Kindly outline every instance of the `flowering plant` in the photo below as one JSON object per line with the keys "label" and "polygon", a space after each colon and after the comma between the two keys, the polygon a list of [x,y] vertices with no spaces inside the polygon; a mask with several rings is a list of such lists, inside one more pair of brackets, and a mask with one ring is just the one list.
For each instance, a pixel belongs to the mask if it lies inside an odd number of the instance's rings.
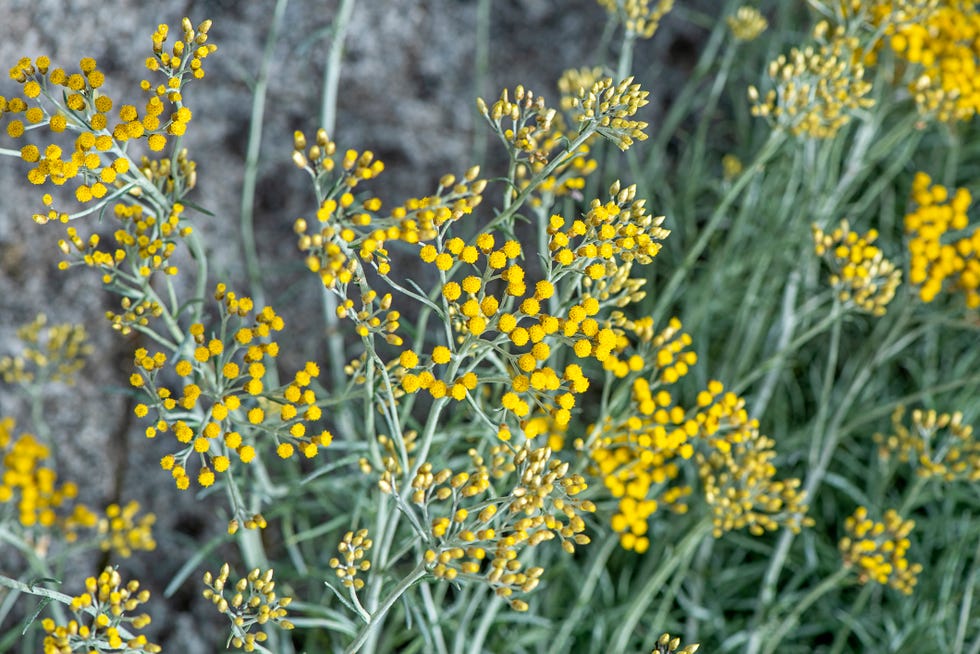
{"label": "flowering plant", "polygon": [[[135,105],[112,99],[99,63],[87,57],[67,71],[44,56],[22,59],[9,71],[20,92],[0,99],[4,127],[41,198],[33,221],[47,230],[68,224],[58,245],[63,275],[94,269],[113,304],[105,316],[126,350],[126,392],[140,437],[151,442],[170,492],[207,502],[222,524],[180,561],[164,596],[193,585],[225,647],[247,651],[614,651],[693,652],[698,648],[760,652],[826,641],[838,652],[889,630],[888,610],[908,618],[900,642],[965,649],[980,551],[944,558],[937,537],[914,527],[960,514],[960,540],[980,534],[973,494],[980,456],[971,428],[979,379],[972,369],[980,277],[978,230],[969,228],[970,190],[954,186],[973,106],[961,68],[972,62],[973,9],[961,2],[810,2],[817,16],[808,42],[772,59],[761,77],[735,63],[756,60],[770,21],[757,9],[724,3],[691,80],[661,122],[646,120],[651,96],[631,70],[634,53],[671,15],[672,1],[599,0],[619,41],[607,65],[569,70],[558,80],[558,104],[521,84],[476,102],[476,114],[501,154],[441,175],[429,193],[390,205],[382,199],[386,165],[370,150],[347,149],[330,125],[296,130],[281,150],[308,179],[314,201],[291,222],[297,261],[316,286],[324,311],[323,354],[292,334],[284,297],[270,302],[250,221],[243,221],[243,269],[214,274],[202,231],[191,94],[218,55],[210,20],[155,29]],[[133,499],[95,510],[75,480],[59,482],[54,461],[63,438],[44,419],[45,388],[74,381],[93,350],[85,339],[92,326],[54,325],[42,315],[17,331],[20,350],[0,359],[0,376],[27,401],[34,433],[18,433],[12,416],[0,420],[0,536],[16,546],[17,572],[0,576],[0,587],[40,598],[40,610],[23,615],[24,652],[154,652],[168,646],[150,619],[151,593],[115,568],[157,547],[156,517]],[[915,614],[905,595],[923,592],[920,573],[931,566],[965,579],[932,614]],[[103,552],[99,576],[84,578],[82,595],[66,595],[52,587],[93,549]],[[917,169],[931,138],[952,141],[941,184]],[[742,122],[747,136],[727,152],[711,131],[717,114]],[[910,428],[902,420],[907,403],[958,405],[959,411],[914,410]],[[333,38],[342,42],[351,1],[339,10]],[[893,436],[867,433],[891,412]],[[324,88],[325,104],[337,95],[335,71]],[[783,8],[768,12],[773,20],[801,19]],[[341,66],[337,47],[327,67]]]}

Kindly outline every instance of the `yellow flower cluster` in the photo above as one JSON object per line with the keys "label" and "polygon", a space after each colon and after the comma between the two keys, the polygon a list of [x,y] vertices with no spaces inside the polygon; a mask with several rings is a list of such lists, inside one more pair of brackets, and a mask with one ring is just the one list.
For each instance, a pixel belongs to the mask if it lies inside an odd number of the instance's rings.
{"label": "yellow flower cluster", "polygon": [[[27,528],[56,529],[63,533],[65,539],[70,542],[77,540],[79,529],[95,527],[97,515],[85,504],[74,502],[78,495],[78,486],[72,481],[57,485],[57,472],[46,465],[51,455],[49,448],[30,434],[24,433],[14,438],[15,421],[10,417],[3,417],[0,421],[0,510],[5,505],[16,507],[16,517],[22,527]],[[64,513],[70,508],[70,513]]]}
{"label": "yellow flower cluster", "polygon": [[152,534],[152,528],[156,518],[154,514],[150,513],[137,517],[140,507],[139,501],[129,501],[124,508],[114,503],[106,507],[105,516],[98,521],[97,530],[100,540],[100,546],[103,551],[114,551],[125,557],[129,557],[134,550],[152,551],[156,549],[156,543]]}
{"label": "yellow flower cluster", "polygon": [[768,21],[756,8],[749,6],[742,6],[737,9],[735,13],[727,18],[726,22],[734,38],[739,41],[752,41],[768,28]]}
{"label": "yellow flower cluster", "polygon": [[127,616],[148,601],[150,593],[146,590],[140,590],[138,581],[133,580],[123,585],[121,576],[115,569],[108,567],[97,577],[88,577],[85,582],[86,592],[73,598],[70,607],[75,616],[67,625],[57,625],[53,619],[48,618],[41,621],[42,627],[47,635],[43,642],[44,654],[69,654],[82,651],[137,651],[151,653],[163,651],[158,645],[149,642],[144,635],[126,635],[125,628],[142,629],[151,623],[151,617],[146,614]]}
{"label": "yellow flower cluster", "polygon": [[920,112],[943,122],[970,120],[980,108],[980,53],[976,44],[980,36],[980,16],[973,1],[965,0],[940,0],[926,3],[916,11],[909,11],[908,5],[916,4],[907,0],[899,2],[878,2],[872,11],[872,22],[883,29],[889,46],[896,56],[914,66],[915,75],[909,86]]}
{"label": "yellow flower cluster", "polygon": [[596,81],[591,87],[579,89],[578,96],[572,101],[571,114],[580,129],[589,126],[594,127],[597,133],[612,141],[622,150],[628,149],[635,140],[644,141],[648,135],[643,131],[648,125],[645,121],[630,120],[640,108],[648,104],[649,92],[641,90],[640,85],[633,82],[632,76],[617,83],[608,77]]}
{"label": "yellow flower cluster", "polygon": [[711,505],[714,518],[714,535],[718,537],[730,530],[746,528],[754,535],[761,535],[766,531],[774,531],[782,525],[797,533],[802,527],[813,525],[813,520],[805,515],[808,509],[805,493],[800,490],[800,479],[775,480],[776,469],[772,462],[775,457],[774,441],[760,434],[755,420],[735,430],[736,439],[728,446],[704,456],[699,453],[697,459],[706,500]]}
{"label": "yellow flower cluster", "polygon": [[[403,205],[393,208],[387,217],[380,215],[381,200],[373,196],[357,202],[350,190],[363,180],[372,179],[383,171],[383,164],[368,151],[361,153],[348,149],[339,162],[340,173],[322,193],[323,198],[316,213],[318,228],[314,229],[306,218],[297,218],[293,228],[298,237],[298,248],[306,254],[306,266],[319,276],[325,287],[346,298],[348,284],[362,284],[362,294],[367,292],[362,265],[370,266],[381,275],[389,275],[390,264],[386,242],[401,241],[412,244],[434,239],[441,228],[471,212],[481,201],[486,182],[478,179],[479,167],[471,167],[459,181],[454,175],[443,175],[435,195],[411,199]],[[327,179],[326,175],[335,169],[336,146],[321,128],[316,134],[316,143],[307,149],[305,136],[299,131],[294,136],[294,162],[317,179]],[[363,320],[357,326],[373,331]]]}
{"label": "yellow flower cluster", "polygon": [[699,648],[699,644],[692,644],[681,647],[681,639],[678,637],[671,638],[669,633],[664,633],[658,640],[656,645],[650,654],[695,654]]}
{"label": "yellow flower cluster", "polygon": [[[818,47],[809,46],[803,49],[793,48],[788,56],[781,55],[769,64],[768,73],[774,87],[762,95],[754,85],[748,88],[748,97],[752,104],[752,115],[766,118],[774,125],[796,136],[804,135],[820,139],[833,137],[841,127],[848,123],[854,113],[873,106],[874,100],[868,97],[872,85],[864,80],[865,67],[858,62],[857,53],[860,47],[858,38],[847,35],[843,26],[830,30],[826,22],[820,22],[813,33],[818,40]],[[823,38],[830,31],[830,39]]]}
{"label": "yellow flower cluster", "polygon": [[563,111],[571,111],[575,106],[580,96],[604,77],[602,67],[587,68],[583,66],[582,68],[565,70],[559,78],[557,86],[561,95],[560,106]]}
{"label": "yellow flower cluster", "polygon": [[896,290],[901,282],[901,270],[896,268],[873,243],[877,240],[877,231],[873,229],[862,235],[850,230],[849,222],[845,218],[831,233],[827,233],[814,223],[812,227],[815,254],[824,258],[831,271],[830,283],[842,303],[854,306],[859,310],[878,316],[884,315],[888,304],[894,297]]}
{"label": "yellow flower cluster", "polygon": [[970,192],[964,188],[958,188],[951,198],[947,187],[933,183],[926,173],[920,172],[914,177],[911,194],[913,209],[904,217],[904,228],[908,237],[910,281],[919,287],[919,295],[923,302],[932,302],[948,280],[951,290],[963,292],[969,308],[980,308],[980,228],[974,228],[973,233],[968,233],[969,221],[967,211],[972,200]]}
{"label": "yellow flower cluster", "polygon": [[[188,79],[204,77],[203,60],[217,49],[207,42],[211,21],[204,21],[195,29],[188,18],[182,21],[183,37],[166,53],[163,48],[168,32],[167,25],[160,25],[153,36],[153,55],[145,61],[147,68],[164,76],[165,81],[155,86],[147,80],[141,81],[141,88],[148,96],[142,117],[135,105],[117,105],[103,90],[105,76],[93,58],[83,58],[75,74],[52,66],[49,57],[23,58],[10,71],[10,77],[22,85],[23,98],[0,98],[0,115],[18,116],[8,121],[6,130],[9,137],[17,138],[44,124],[54,133],[77,132],[70,156],[64,158],[62,148],[53,143],[44,147],[29,143],[21,149],[22,160],[36,165],[28,172],[28,180],[37,185],[49,182],[59,187],[70,180],[78,180],[73,194],[78,202],[100,204],[121,193],[142,185],[125,151],[129,141],[144,140],[149,150],[160,151],[165,147],[168,137],[181,137],[191,119],[191,110],[183,105],[182,89]],[[54,219],[66,221],[69,216],[54,209],[52,196],[45,194],[43,201],[50,211],[34,216],[39,223]],[[168,104],[172,112],[166,116]]]}
{"label": "yellow flower cluster", "polygon": [[549,137],[552,131],[552,124],[557,115],[556,109],[546,107],[543,96],[537,96],[530,90],[518,85],[513,91],[513,102],[510,98],[510,90],[503,89],[498,100],[488,107],[485,101],[480,97],[477,102],[478,109],[490,123],[507,148],[515,158],[525,158],[531,162],[544,163],[545,151],[539,142]]}
{"label": "yellow flower cluster", "polygon": [[[694,458],[698,465],[706,501],[712,507],[715,538],[730,530],[747,528],[755,535],[783,526],[798,529],[813,522],[805,516],[807,509],[798,479],[775,480],[773,441],[759,434],[757,421],[748,418],[743,398],[725,390],[722,382],[712,381],[697,395],[697,410],[688,410],[677,404],[665,386],[674,383],[678,377],[666,382],[662,376],[655,384],[643,377],[634,380],[628,417],[616,423],[607,421],[590,454],[604,483],[619,504],[610,524],[620,535],[620,543],[626,549],[644,553],[650,544],[647,534],[650,518],[663,503],[674,512],[687,512],[686,498],[692,491],[689,485],[670,485],[680,474],[679,462]],[[694,448],[700,441],[705,447],[706,453]]]}
{"label": "yellow flower cluster", "polygon": [[82,369],[86,357],[92,352],[92,348],[86,341],[85,325],[65,323],[46,327],[47,317],[42,312],[33,321],[18,328],[15,334],[24,346],[19,355],[0,357],[0,375],[6,383],[26,385],[38,385],[54,382],[73,384],[76,373]]}
{"label": "yellow flower cluster", "polygon": [[[178,268],[171,263],[170,259],[177,247],[178,239],[185,238],[193,231],[191,227],[180,222],[184,207],[181,203],[173,203],[166,218],[148,215],[140,205],[115,204],[113,214],[122,226],[114,232],[112,248],[100,248],[101,241],[98,234],[92,234],[87,241],[82,239],[74,227],[67,228],[67,239],[59,240],[58,246],[66,256],[74,252],[75,263],[102,270],[102,280],[105,285],[110,285],[118,280],[127,281],[150,277],[154,272],[160,271],[172,276],[177,274]],[[73,264],[68,259],[59,263],[60,270],[66,270]]]}
{"label": "yellow flower cluster", "polygon": [[[198,485],[209,487],[217,480],[214,474],[229,471],[232,453],[244,464],[250,463],[257,455],[254,443],[258,435],[271,437],[277,443],[276,452],[280,458],[290,458],[298,449],[307,459],[316,456],[318,448],[330,445],[333,436],[327,431],[315,431],[314,426],[323,415],[310,382],[319,374],[319,367],[311,361],[295,374],[291,382],[276,389],[265,389],[266,368],[278,354],[278,343],[270,337],[284,328],[284,321],[269,306],[255,312],[251,298],[238,296],[219,283],[213,296],[218,300],[221,319],[219,333],[206,337],[204,324],[192,324],[187,335],[194,348],[187,358],[180,358],[173,367],[175,373],[185,381],[179,393],[155,382],[168,359],[161,351],[151,355],[144,347],[136,351],[134,361],[137,371],[129,378],[132,386],[144,389],[159,419],[145,430],[150,439],[170,430],[183,448],[162,458],[161,467],[171,472],[178,489],[187,489],[191,481],[186,470],[191,458],[199,459]],[[146,418],[151,408],[141,403],[134,408],[137,417]]]}
{"label": "yellow flower cluster", "polygon": [[[595,512],[595,504],[576,497],[588,487],[583,476],[569,472],[569,464],[553,458],[550,446],[533,448],[529,440],[518,448],[500,443],[492,448],[490,466],[476,450],[470,450],[472,471],[455,473],[447,468],[435,471],[429,462],[422,464],[411,483],[411,498],[428,527],[426,536],[430,544],[424,555],[429,571],[439,579],[469,578],[489,584],[498,596],[508,598],[513,610],[528,610],[527,602],[515,597],[514,593],[530,593],[539,584],[543,569],[535,567],[524,570],[519,558],[523,550],[557,538],[566,552],[573,553],[576,546],[589,543],[581,513]],[[492,477],[498,485],[511,486],[510,492],[479,499],[490,487]],[[379,485],[385,493],[398,493],[394,476],[386,472]]]}
{"label": "yellow flower cluster", "polygon": [[[618,356],[629,344],[624,332],[600,321],[602,306],[620,306],[641,296],[636,285],[619,273],[630,270],[617,265],[617,261],[648,263],[657,253],[668,231],[660,227],[663,219],[646,215],[644,201],[635,199],[635,187],[620,188],[618,181],[611,188],[612,199],[604,204],[595,200],[584,218],[568,222],[559,215],[549,219],[550,274],[532,283],[519,261],[523,250],[516,240],[499,243],[492,232],[479,233],[470,244],[457,237],[447,240],[442,246],[427,244],[420,249],[420,257],[450,278],[441,289],[447,313],[453,320],[456,343],[435,346],[424,358],[412,350],[403,351],[395,374],[406,394],[424,390],[437,399],[447,396],[462,402],[477,384],[471,354],[479,351],[475,343],[489,344],[507,365],[510,387],[499,399],[503,408],[523,421],[536,413],[550,415],[561,429],[569,423],[576,396],[588,390],[589,381],[579,363],[569,363],[559,371],[547,364],[560,358],[559,350],[570,350],[578,359],[594,359],[621,378],[644,365],[638,354],[625,360]],[[577,301],[558,298],[555,291],[565,278],[582,280],[598,290],[601,300],[586,293]]]}
{"label": "yellow flower cluster", "polygon": [[613,497],[618,499],[617,509],[611,519],[611,527],[619,534],[621,547],[643,554],[651,545],[647,536],[650,517],[659,509],[661,502],[677,513],[687,512],[685,499],[691,492],[691,487],[684,485],[667,486],[679,476],[678,459],[689,460],[695,452],[689,439],[697,434],[699,429],[696,417],[688,420],[684,409],[674,404],[670,393],[666,389],[654,392],[647,378],[637,378],[633,383],[632,400],[628,417],[614,424],[609,418],[590,454],[596,465],[596,471]]}
{"label": "yellow flower cluster", "polygon": [[972,426],[963,422],[963,415],[960,411],[952,414],[918,410],[913,411],[911,417],[911,428],[905,426],[903,419],[906,407],[899,405],[892,414],[892,434],[886,435],[876,433],[873,438],[879,447],[879,455],[886,459],[895,454],[902,462],[912,463],[920,477],[935,478],[948,482],[963,480],[970,482],[980,482],[980,441],[976,440]]}
{"label": "yellow flower cluster", "polygon": [[108,309],[105,314],[106,319],[110,322],[112,329],[123,335],[129,335],[136,329],[140,329],[148,326],[151,318],[158,318],[163,315],[163,308],[157,301],[147,298],[134,302],[129,297],[123,297],[120,302],[121,312],[117,313]]}
{"label": "yellow flower cluster", "polygon": [[652,38],[659,26],[661,19],[673,8],[674,0],[658,0],[657,4],[652,4],[651,0],[597,0],[600,5],[624,24],[626,30],[627,38]]}
{"label": "yellow flower cluster", "polygon": [[840,540],[839,546],[846,566],[856,569],[861,583],[872,581],[884,585],[889,585],[906,594],[911,594],[922,569],[920,564],[910,564],[905,555],[910,545],[908,537],[914,526],[914,521],[902,519],[895,510],[891,509],[884,514],[884,522],[877,522],[868,518],[868,510],[864,507],[858,507],[854,514],[845,520],[846,536]]}
{"label": "yellow flower cluster", "polygon": [[231,567],[226,563],[221,566],[217,575],[206,571],[202,579],[206,587],[203,593],[204,598],[213,603],[219,612],[227,616],[231,622],[232,635],[229,642],[232,647],[249,652],[257,650],[268,651],[260,645],[269,638],[264,631],[251,633],[252,626],[262,627],[270,622],[285,630],[292,630],[295,625],[286,619],[287,607],[292,601],[291,597],[279,597],[275,591],[276,584],[273,578],[274,572],[271,568],[265,571],[255,568],[233,585],[228,584]]}
{"label": "yellow flower cluster", "polygon": [[402,337],[396,333],[400,325],[401,312],[391,309],[393,296],[389,293],[379,298],[377,292],[373,290],[369,290],[360,297],[361,309],[356,311],[354,301],[349,299],[344,300],[336,309],[337,316],[342,319],[351,319],[355,324],[355,333],[363,338],[373,334],[381,334],[386,342],[392,345],[400,346],[404,343]]}
{"label": "yellow flower cluster", "polygon": [[345,534],[338,546],[338,551],[344,560],[335,557],[331,558],[328,563],[344,586],[356,591],[364,587],[364,581],[357,576],[361,573],[368,571],[371,566],[370,561],[365,558],[366,553],[372,548],[373,542],[368,536],[368,530],[362,529],[356,533],[349,531]]}

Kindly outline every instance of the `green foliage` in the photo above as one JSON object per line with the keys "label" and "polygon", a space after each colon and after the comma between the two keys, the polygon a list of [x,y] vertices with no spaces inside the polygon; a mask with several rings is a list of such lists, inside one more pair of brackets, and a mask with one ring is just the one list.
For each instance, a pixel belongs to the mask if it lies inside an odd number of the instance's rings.
{"label": "green foliage", "polygon": [[[328,359],[285,370],[279,353],[303,346],[268,301],[247,206],[243,220],[243,286],[209,277],[206,250],[197,238],[192,114],[181,91],[205,77],[211,23],[182,22],[180,39],[168,47],[166,25],[155,30],[141,106],[117,103],[103,92],[104,75],[88,57],[70,74],[43,57],[21,60],[10,72],[22,95],[0,99],[0,114],[34,185],[46,185],[35,223],[67,223],[62,274],[97,273],[119,303],[102,327],[28,323],[19,334],[25,348],[0,360],[0,374],[29,402],[36,437],[0,420],[0,537],[15,548],[20,569],[1,576],[0,621],[9,616],[16,593],[38,596],[43,605],[26,623],[23,651],[157,651],[143,634],[156,599],[109,567],[70,596],[47,587],[79,551],[101,548],[111,560],[154,549],[153,515],[138,516],[138,504],[111,505],[102,516],[76,501],[77,485],[58,482],[49,457],[60,439],[44,423],[44,384],[71,381],[88,355],[86,328],[141,334],[129,379],[142,435],[167,443],[160,467],[180,493],[193,488],[227,520],[228,531],[190,553],[171,587],[193,585],[228,623],[227,647],[256,651],[694,652],[710,652],[977,651],[980,451],[971,424],[977,421],[980,230],[969,225],[970,181],[977,165],[972,78],[980,15],[967,1],[810,3],[810,13],[777,1],[754,9],[727,2],[712,16],[666,1],[600,0],[610,15],[608,58],[563,74],[557,104],[521,85],[476,108],[506,154],[506,169],[488,172],[486,161],[441,178],[432,192],[387,209],[374,193],[385,167],[370,151],[345,150],[324,128],[294,133],[292,162],[310,176],[317,203],[294,222],[299,257],[322,290]],[[653,37],[668,16],[706,29],[701,56],[677,99],[656,125],[644,120],[645,83],[629,75],[637,40]],[[342,48],[329,54],[324,120],[331,123]],[[112,244],[85,229],[94,214],[115,222]],[[344,3],[333,40],[342,43],[351,2]],[[194,269],[177,269],[178,253],[187,251]]]}

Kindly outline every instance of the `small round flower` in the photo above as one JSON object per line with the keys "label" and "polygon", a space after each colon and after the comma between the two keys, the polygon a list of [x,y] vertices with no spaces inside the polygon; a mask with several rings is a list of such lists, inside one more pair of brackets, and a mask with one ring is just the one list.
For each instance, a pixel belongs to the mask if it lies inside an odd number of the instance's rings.
{"label": "small round flower", "polygon": [[147,140],[147,144],[150,150],[157,152],[163,150],[166,145],[166,137],[162,134],[157,133],[149,136]]}
{"label": "small round flower", "polygon": [[432,356],[432,360],[438,364],[445,364],[449,362],[451,358],[451,352],[446,346],[437,346],[433,349]]}

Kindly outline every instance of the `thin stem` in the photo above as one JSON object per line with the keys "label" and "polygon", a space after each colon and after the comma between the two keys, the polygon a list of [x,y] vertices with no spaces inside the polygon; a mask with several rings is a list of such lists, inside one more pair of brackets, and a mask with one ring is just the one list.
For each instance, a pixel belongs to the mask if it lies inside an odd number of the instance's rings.
{"label": "thin stem", "polygon": [[764,414],[773,392],[784,362],[786,352],[797,323],[797,317],[795,313],[796,300],[801,278],[799,270],[794,270],[784,291],[780,323],[780,333],[777,345],[777,359],[764,380],[761,388],[755,399],[753,406],[758,415]]}
{"label": "thin stem", "polygon": [[980,540],[979,540],[973,556],[973,566],[970,572],[960,609],[953,649],[953,654],[961,654],[964,650],[965,641],[968,624],[970,621],[973,595],[977,587],[978,568],[980,568]]}
{"label": "thin stem", "polygon": [[482,651],[482,646],[497,614],[498,614],[503,605],[503,600],[495,594],[491,599],[488,605],[483,606],[483,615],[475,633],[470,643],[470,652],[478,652]]}
{"label": "thin stem", "polygon": [[[485,96],[487,81],[489,74],[489,55],[491,11],[491,0],[478,0],[477,10],[475,44],[474,71],[474,97],[481,97]],[[479,130],[474,130],[473,153],[472,161],[482,164],[485,160],[486,154],[487,140],[484,133]]]}
{"label": "thin stem", "polygon": [[793,609],[781,622],[775,630],[766,636],[766,646],[763,654],[771,654],[776,651],[786,634],[797,625],[801,616],[807,609],[824,595],[838,587],[841,581],[846,578],[849,573],[849,568],[841,567],[832,575],[825,579],[794,605]]}
{"label": "thin stem", "polygon": [[[11,589],[12,590],[36,596],[50,599],[64,605],[71,605],[73,601],[73,597],[60,592],[39,586],[25,583],[2,574],[0,574],[0,585]],[[128,639],[132,639],[136,636],[130,632],[121,624],[115,626],[121,637]],[[83,607],[79,610],[93,616],[98,615],[93,607]]]}
{"label": "thin stem", "polygon": [[288,0],[277,0],[267,38],[258,74],[253,89],[250,122],[241,195],[241,204],[240,227],[243,251],[250,292],[257,305],[265,306],[264,286],[262,280],[262,271],[258,259],[254,229],[254,219],[255,197],[269,77],[276,43],[280,32]]}
{"label": "thin stem", "polygon": [[631,606],[611,641],[610,651],[617,652],[624,652],[629,651],[628,646],[631,637],[634,633],[638,622],[646,610],[652,598],[663,586],[679,565],[686,561],[691,557],[703,538],[711,531],[711,521],[705,519],[692,528],[671,554],[663,560],[657,570],[633,597]]}
{"label": "thin stem", "polygon": [[[866,583],[855,599],[847,613],[848,616],[856,616],[861,615],[865,605],[870,597],[873,587],[872,583]],[[830,654],[841,654],[845,649],[847,638],[851,632],[850,622],[846,622],[837,633],[831,647]]]}
{"label": "thin stem", "polygon": [[[333,132],[336,126],[337,101],[344,41],[356,0],[343,0],[339,8],[332,27],[333,31],[324,72],[319,121],[328,134]],[[325,329],[325,338],[327,346],[333,393],[338,392],[345,384],[344,364],[345,360],[343,335],[336,312],[338,307],[338,299],[330,290],[323,289],[322,294]],[[336,414],[337,423],[342,433],[351,438],[357,432],[350,408],[346,405],[340,405]]]}
{"label": "thin stem", "polygon": [[781,131],[774,130],[750,166],[727,191],[712,214],[696,242],[688,251],[684,259],[674,272],[663,289],[658,292],[659,298],[652,314],[657,322],[661,320],[669,302],[671,302],[678,288],[685,280],[713,236],[728,215],[728,210],[739,195],[756,175],[762,171],[766,162],[775,154],[785,137]]}
{"label": "thin stem", "polygon": [[[846,392],[836,404],[837,410],[831,419],[825,420],[818,415],[817,424],[827,426],[812,430],[815,436],[823,433],[818,449],[812,450],[815,455],[802,490],[807,500],[811,503],[825,476],[843,433],[841,425],[852,403],[864,389],[871,375],[883,359],[891,355],[895,339],[905,333],[910,311],[907,307],[894,321],[888,333],[877,350],[867,363],[859,368]],[[795,535],[789,530],[783,530],[765,575],[759,597],[755,618],[756,625],[772,601],[778,579],[788,556],[790,547]],[[761,629],[755,628],[745,652],[753,654],[761,648],[763,635]],[[839,334],[836,339],[832,335],[833,349],[831,355],[835,360],[839,349]],[[825,376],[824,402],[829,403],[829,393],[826,388]],[[839,323],[835,323],[835,331],[839,331]],[[829,365],[825,374],[831,374]]]}
{"label": "thin stem", "polygon": [[436,654],[447,654],[448,650],[439,620],[440,621],[439,611],[433,599],[430,584],[424,583],[420,585],[420,592],[423,601],[425,613],[434,634]]}
{"label": "thin stem", "polygon": [[377,609],[372,612],[369,622],[362,628],[355,639],[345,650],[346,654],[352,654],[358,652],[372,634],[378,630],[383,623],[383,619],[395,602],[417,582],[427,574],[424,564],[420,563],[405,577],[404,577],[380,603]]}
{"label": "thin stem", "polygon": [[333,30],[323,78],[323,92],[321,96],[320,124],[329,134],[334,132],[336,124],[337,101],[342,57],[345,39],[356,0],[342,0],[335,19],[332,26]]}
{"label": "thin stem", "polygon": [[609,534],[605,542],[595,556],[581,584],[579,593],[574,608],[563,621],[561,627],[555,630],[555,636],[548,650],[548,654],[559,654],[566,651],[566,644],[575,627],[583,622],[586,611],[594,609],[591,603],[596,586],[608,560],[620,539],[614,534]]}

